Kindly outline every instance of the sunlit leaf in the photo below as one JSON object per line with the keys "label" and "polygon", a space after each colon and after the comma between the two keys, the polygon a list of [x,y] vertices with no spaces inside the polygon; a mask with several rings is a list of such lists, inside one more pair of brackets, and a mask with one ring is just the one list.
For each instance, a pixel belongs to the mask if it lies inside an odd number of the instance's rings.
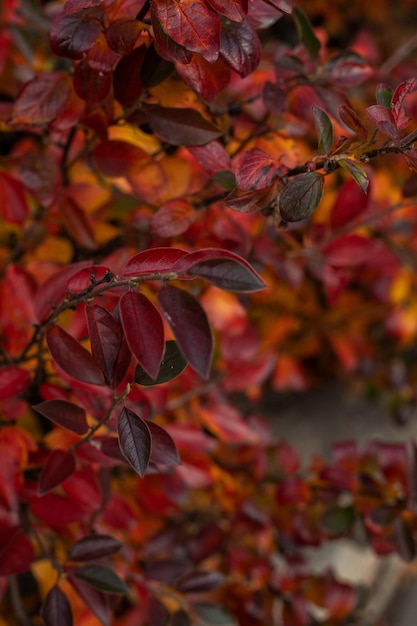
{"label": "sunlit leaf", "polygon": [[248,0],[228,0],[227,4],[226,2],[219,2],[219,0],[207,0],[207,2],[215,11],[231,20],[235,22],[242,22],[247,15],[248,11]]}
{"label": "sunlit leaf", "polygon": [[136,472],[142,477],[144,476],[150,459],[151,449],[151,435],[148,427],[145,421],[128,408],[124,408],[119,415],[118,424],[118,430],[119,442],[122,453]]}
{"label": "sunlit leaf", "polygon": [[73,620],[72,610],[68,599],[64,592],[56,584],[48,593],[41,608],[40,614],[46,626],[56,626],[58,623],[63,626],[72,626]]}
{"label": "sunlit leaf", "polygon": [[302,220],[312,215],[316,209],[323,195],[324,181],[323,175],[317,172],[307,172],[299,175],[289,180],[279,196],[279,207],[280,213],[283,219],[288,222],[294,222]]}
{"label": "sunlit leaf", "polygon": [[153,16],[152,22],[156,48],[163,59],[167,61],[176,62],[183,64],[189,63],[193,57],[193,52],[187,48],[174,41],[162,27],[159,21]]}

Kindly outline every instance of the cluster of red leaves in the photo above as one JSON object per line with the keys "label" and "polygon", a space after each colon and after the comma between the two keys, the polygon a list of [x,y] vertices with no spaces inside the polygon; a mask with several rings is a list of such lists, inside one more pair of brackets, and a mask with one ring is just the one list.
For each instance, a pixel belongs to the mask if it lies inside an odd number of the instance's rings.
{"label": "cluster of red leaves", "polygon": [[[412,200],[417,188],[399,159],[414,168],[414,133],[406,134],[413,111],[415,79],[375,77],[376,101],[350,102],[349,89],[371,84],[374,76],[369,44],[337,52],[327,48],[325,32],[313,28],[306,14],[287,0],[182,0],[73,0],[36,9],[16,0],[7,0],[0,10],[0,130],[2,137],[0,168],[0,326],[0,585],[5,613],[29,570],[45,626],[132,624],[171,626],[224,624],[306,626],[321,618],[338,625],[355,613],[357,590],[328,574],[312,576],[302,558],[301,547],[351,534],[360,522],[379,555],[396,550],[406,559],[415,557],[415,448],[373,442],[361,454],[348,442],[335,446],[333,466],[319,459],[303,473],[294,450],[274,441],[259,417],[247,418],[233,406],[233,393],[256,399],[263,385],[301,390],[336,369],[356,372],[364,361],[385,381],[393,372],[379,372],[376,364],[385,358],[396,364],[417,336],[415,280],[400,251],[413,249],[417,233]],[[266,37],[265,53],[257,31],[272,27],[281,18],[295,29],[297,44]],[[396,174],[403,185],[402,198],[386,171],[372,169],[374,157],[395,154]],[[394,393],[413,402],[411,369],[397,376]],[[274,228],[281,222],[296,223],[287,231]]]}

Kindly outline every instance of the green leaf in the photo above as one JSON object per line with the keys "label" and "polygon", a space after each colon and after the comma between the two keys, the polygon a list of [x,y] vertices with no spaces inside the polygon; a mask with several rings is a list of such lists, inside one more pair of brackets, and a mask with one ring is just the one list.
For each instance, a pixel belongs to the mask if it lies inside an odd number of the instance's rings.
{"label": "green leaf", "polygon": [[83,580],[91,586],[103,592],[114,594],[124,594],[128,593],[128,587],[112,569],[106,566],[99,564],[90,564],[78,568],[75,572],[75,576],[80,579]]}
{"label": "green leaf", "polygon": [[158,385],[169,381],[175,378],[183,371],[187,364],[187,362],[180,351],[175,340],[168,340],[165,345],[165,351],[157,378],[154,380],[146,373],[140,365],[137,366],[135,373],[135,382],[141,385],[146,386]]}
{"label": "green leaf", "polygon": [[369,180],[367,175],[363,167],[358,163],[352,159],[342,159],[338,161],[341,166],[349,173],[364,193],[366,193],[369,185]]}
{"label": "green leaf", "polygon": [[219,185],[225,189],[229,191],[233,190],[236,186],[236,179],[234,173],[228,170],[220,170],[215,172],[212,178],[215,183]]}
{"label": "green leaf", "polygon": [[279,197],[279,208],[281,216],[286,222],[295,222],[300,221],[310,216],[316,209],[323,195],[324,180],[324,176],[317,172],[307,172],[299,175],[290,180],[284,188]]}
{"label": "green leaf", "polygon": [[343,507],[335,505],[331,505],[325,512],[321,521],[323,530],[331,535],[340,535],[345,533],[350,530],[355,519],[355,510],[351,507]]}
{"label": "green leaf", "polygon": [[390,108],[392,99],[393,93],[392,89],[386,84],[381,83],[376,86],[376,100],[377,104]]}
{"label": "green leaf", "polygon": [[220,606],[215,604],[199,603],[194,605],[194,608],[197,614],[204,624],[216,626],[237,626],[237,623],[233,617]]}
{"label": "green leaf", "polygon": [[312,59],[316,59],[316,58],[321,47],[321,43],[315,34],[311,23],[308,17],[302,10],[297,7],[293,7],[293,13],[299,38],[307,50]]}
{"label": "green leaf", "polygon": [[332,149],[334,137],[333,136],[333,129],[331,121],[326,112],[314,104],[312,108],[318,139],[318,150],[322,153],[328,155]]}

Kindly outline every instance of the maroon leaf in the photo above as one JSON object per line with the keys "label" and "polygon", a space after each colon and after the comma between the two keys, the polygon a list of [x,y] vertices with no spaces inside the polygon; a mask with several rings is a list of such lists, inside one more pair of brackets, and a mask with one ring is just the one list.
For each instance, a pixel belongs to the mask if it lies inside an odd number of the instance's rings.
{"label": "maroon leaf", "polygon": [[64,198],[59,205],[59,215],[65,227],[68,232],[79,246],[87,250],[97,250],[97,245],[95,239],[93,228],[85,211],[70,198]]}
{"label": "maroon leaf", "polygon": [[119,551],[123,544],[117,539],[108,535],[92,535],[83,538],[76,542],[69,550],[67,558],[72,561],[83,561],[94,560],[109,556]]}
{"label": "maroon leaf", "polygon": [[101,103],[109,95],[112,84],[112,72],[108,71],[96,70],[91,67],[86,60],[82,60],[75,68],[73,79],[74,88],[76,93],[81,99],[86,101],[90,105]]}
{"label": "maroon leaf", "polygon": [[231,170],[231,159],[219,141],[214,140],[202,146],[192,146],[188,147],[189,152],[193,155],[205,171],[210,175],[222,170]]}
{"label": "maroon leaf", "polygon": [[93,152],[93,157],[96,165],[101,172],[107,176],[116,177],[125,176],[138,170],[142,164],[150,159],[149,155],[143,150],[131,143],[119,140],[105,140],[96,145]]}
{"label": "maroon leaf", "polygon": [[392,96],[391,107],[393,117],[397,130],[401,131],[408,126],[410,120],[409,116],[405,113],[404,106],[404,98],[409,94],[417,90],[417,79],[411,78],[399,85],[395,90]]}
{"label": "maroon leaf", "polygon": [[24,187],[21,182],[4,172],[0,172],[0,213],[5,221],[14,224],[22,224],[26,218],[29,212],[29,206]]}
{"label": "maroon leaf", "polygon": [[74,273],[69,279],[67,283],[67,290],[72,294],[76,294],[85,290],[89,290],[93,288],[95,284],[110,281],[112,274],[109,267],[100,265],[94,265],[82,269]]}
{"label": "maroon leaf", "polygon": [[323,252],[326,257],[326,261],[331,265],[335,267],[354,267],[359,266],[366,262],[370,257],[374,248],[374,241],[364,236],[353,233],[352,234],[344,235],[335,239],[323,248]]}
{"label": "maroon leaf", "polygon": [[50,36],[52,50],[56,55],[65,57],[76,60],[81,59],[84,53],[88,51],[93,45],[101,32],[103,12],[99,7],[93,7],[70,13],[64,12],[59,14],[54,20],[51,27]]}
{"label": "maroon leaf", "polygon": [[332,84],[342,87],[349,87],[358,85],[369,79],[373,74],[373,69],[367,63],[363,57],[352,51],[348,50],[340,53],[330,58],[323,67],[323,71],[328,77]]}
{"label": "maroon leaf", "polygon": [[57,325],[50,325],[46,332],[46,338],[49,350],[53,358],[62,370],[71,376],[81,381],[92,384],[100,385],[104,385],[103,375],[90,353],[80,345],[78,341]]}
{"label": "maroon leaf", "polygon": [[356,133],[363,141],[367,140],[368,133],[366,129],[363,125],[359,117],[355,111],[350,107],[346,105],[340,105],[337,110],[340,119],[343,123],[348,128]]}
{"label": "maroon leaf", "polygon": [[261,189],[270,186],[277,174],[279,165],[275,158],[272,157],[258,148],[251,148],[241,154],[237,161],[235,175],[238,188],[243,192]]}
{"label": "maroon leaf", "polygon": [[208,571],[199,570],[190,572],[180,577],[180,578],[176,583],[176,589],[182,593],[194,593],[210,591],[219,587],[224,582],[224,575],[219,572],[213,571]]}
{"label": "maroon leaf", "polygon": [[211,364],[213,349],[213,339],[211,329],[205,311],[194,297],[187,292],[171,285],[167,285],[161,288],[158,295],[162,310],[173,332],[182,353],[192,368],[204,378],[208,378]]}
{"label": "maroon leaf", "polygon": [[291,14],[293,10],[293,1],[291,0],[266,0],[269,4],[283,12],[289,14]]}
{"label": "maroon leaf", "polygon": [[172,200],[160,208],[152,217],[150,227],[153,234],[160,237],[171,237],[179,235],[187,231],[189,227],[194,221],[194,209],[189,200],[181,199]]}
{"label": "maroon leaf", "polygon": [[310,216],[315,210],[320,202],[323,193],[324,183],[324,178],[322,174],[315,172],[310,172],[301,174],[290,180],[284,188],[279,197],[279,207],[282,218],[288,222],[294,222],[302,220]]}
{"label": "maroon leaf", "polygon": [[239,23],[229,21],[222,27],[221,36],[220,54],[229,66],[243,78],[247,76],[253,72],[259,64],[261,57],[261,45],[257,34],[253,27],[246,21]]}
{"label": "maroon leaf", "polygon": [[278,193],[276,185],[272,185],[263,189],[243,192],[238,189],[231,192],[224,200],[225,205],[233,210],[244,213],[249,213],[258,211],[270,205],[276,201]]}
{"label": "maroon leaf", "polygon": [[110,568],[104,565],[98,564],[87,564],[89,565],[84,565],[75,570],[75,576],[102,592],[114,594],[124,594],[128,592],[128,588],[119,576]]}
{"label": "maroon leaf", "polygon": [[151,275],[157,273],[163,274],[172,271],[172,268],[179,259],[188,253],[182,249],[165,247],[158,247],[141,252],[132,257],[127,263],[121,274],[125,277],[139,276],[148,274]]}
{"label": "maroon leaf", "polygon": [[73,626],[73,618],[71,606],[65,593],[56,584],[48,593],[41,608],[40,614],[46,626],[55,626],[59,624],[63,626]]}
{"label": "maroon leaf", "polygon": [[0,401],[13,396],[16,396],[25,390],[28,386],[32,377],[29,372],[19,367],[12,365],[7,365],[0,368]]}
{"label": "maroon leaf", "polygon": [[155,379],[158,374],[165,348],[164,329],[163,321],[159,312],[155,306],[147,297],[142,294],[137,292],[129,291],[122,296],[120,300],[120,311],[121,319],[126,339],[130,349],[138,362],[149,376]]}
{"label": "maroon leaf", "polygon": [[[201,55],[195,54],[190,62],[186,64],[175,63],[175,67],[178,73],[184,81],[202,96],[207,102],[211,102],[229,83],[231,74],[230,68],[220,56],[215,63],[211,63],[202,57]],[[190,145],[198,145],[197,141],[189,142],[185,141],[184,143]],[[208,141],[214,138],[212,136]],[[200,143],[207,143],[205,141]]]}
{"label": "maroon leaf", "polygon": [[156,464],[169,465],[167,466],[177,465],[181,463],[179,455],[173,439],[165,429],[153,422],[147,421],[147,425],[150,431],[152,439],[152,447],[150,461]]}
{"label": "maroon leaf", "polygon": [[110,626],[112,601],[112,596],[106,593],[100,591],[82,580],[70,575],[68,579],[70,583],[87,607],[97,618],[104,626]]}
{"label": "maroon leaf", "polygon": [[53,528],[59,528],[80,520],[85,516],[85,511],[75,502],[71,500],[66,496],[54,493],[49,493],[42,497],[34,499],[31,503],[31,508],[34,515]]}
{"label": "maroon leaf", "polygon": [[39,289],[35,296],[34,306],[37,319],[38,322],[43,322],[63,299],[67,293],[67,285],[69,278],[82,268],[88,265],[87,261],[83,261],[69,266],[64,267],[51,276]]}
{"label": "maroon leaf", "polygon": [[140,74],[145,56],[147,47],[143,45],[135,49],[128,55],[123,57],[117,65],[114,72],[113,81],[114,95],[117,101],[121,103],[124,107],[132,107],[138,100],[143,90],[143,86],[140,78]]}
{"label": "maroon leaf", "polygon": [[144,476],[150,459],[151,451],[151,433],[145,421],[128,408],[124,408],[119,415],[118,424],[118,432],[120,448],[124,456],[136,472],[142,477]]}
{"label": "maroon leaf", "polygon": [[181,108],[173,108],[154,106],[149,112],[149,124],[154,132],[163,140],[173,145],[201,145],[209,142],[223,134],[221,130],[207,120],[195,109]]}
{"label": "maroon leaf", "polygon": [[200,53],[210,62],[214,62],[218,56],[220,40],[220,19],[204,2],[188,0],[180,3],[173,0],[151,0],[151,8],[152,14],[161,24],[166,33],[178,44],[193,52]]}
{"label": "maroon leaf", "polygon": [[131,359],[131,355],[119,324],[112,315],[105,308],[98,305],[86,306],[86,314],[92,353],[93,358],[104,374],[106,384],[113,388],[118,386],[123,379],[128,369]]}
{"label": "maroon leaf", "polygon": [[68,401],[60,399],[52,399],[33,406],[34,411],[35,410],[46,418],[59,425],[80,435],[85,434],[89,428],[87,423],[85,410],[80,407]]}
{"label": "maroon leaf", "polygon": [[71,79],[69,75],[59,72],[41,73],[24,85],[16,100],[13,112],[13,123],[46,124],[55,119],[63,110],[72,90]]}
{"label": "maroon leaf", "polygon": [[393,116],[391,110],[383,105],[372,105],[365,110],[368,116],[375,124],[380,131],[387,135],[392,139],[398,139],[399,134],[397,130]]}
{"label": "maroon leaf", "polygon": [[176,61],[183,64],[189,63],[193,57],[193,52],[177,43],[166,33],[157,19],[152,18],[153,32],[157,49],[163,59],[174,62]]}
{"label": "maroon leaf", "polygon": [[25,572],[29,569],[35,558],[35,553],[31,542],[21,529],[19,529],[9,535],[10,537],[0,551],[0,576],[10,576]]}
{"label": "maroon leaf", "polygon": [[365,195],[354,180],[347,180],[340,188],[335,202],[331,211],[330,220],[332,228],[338,228],[351,221],[352,221],[366,210],[369,203],[369,195]]}
{"label": "maroon leaf", "polygon": [[136,19],[128,18],[120,18],[110,23],[110,24],[105,33],[106,39],[110,49],[119,54],[120,56],[125,57],[130,54],[133,50],[136,42],[144,28],[144,25]]}
{"label": "maroon leaf", "polygon": [[75,471],[75,459],[73,453],[58,449],[51,450],[51,452],[42,470],[39,481],[38,488],[38,494],[42,496],[49,491],[61,483]]}
{"label": "maroon leaf", "polygon": [[227,3],[216,0],[207,0],[207,2],[215,11],[231,20],[235,22],[240,22],[244,20],[247,15],[248,11],[248,0],[228,0]]}

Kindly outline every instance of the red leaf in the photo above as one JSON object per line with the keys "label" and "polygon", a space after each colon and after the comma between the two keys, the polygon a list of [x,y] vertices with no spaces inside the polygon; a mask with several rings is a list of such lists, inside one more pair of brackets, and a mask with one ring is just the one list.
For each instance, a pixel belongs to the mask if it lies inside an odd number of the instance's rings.
{"label": "red leaf", "polygon": [[142,367],[149,376],[154,379],[157,377],[165,348],[164,329],[163,321],[158,310],[147,297],[142,294],[137,292],[129,291],[122,296],[120,300],[120,311],[121,319],[126,339],[130,349],[137,360]]}
{"label": "red leaf", "polygon": [[[94,474],[91,469],[75,472],[62,483],[62,488],[71,502],[75,504],[78,508],[85,513],[99,510],[102,504],[102,493]],[[83,447],[80,450],[80,454]]]}
{"label": "red leaf", "polygon": [[220,39],[220,20],[216,13],[209,8],[205,3],[199,0],[184,0],[180,3],[173,0],[151,0],[151,13],[161,24],[166,33],[178,44],[193,52],[200,53],[210,62],[214,62],[218,58]]}
{"label": "red leaf", "polygon": [[292,13],[293,7],[293,1],[291,0],[266,0],[266,2],[267,2],[277,9],[285,13],[290,14]]}
{"label": "red leaf", "polygon": [[182,108],[173,108],[154,106],[149,111],[148,121],[152,129],[162,140],[174,145],[180,146],[185,145],[201,145],[209,142],[223,134],[221,130],[203,117],[200,112],[194,109]]}
{"label": "red leaf", "polygon": [[42,470],[39,481],[38,490],[38,494],[42,496],[49,491],[61,483],[75,471],[75,460],[73,454],[64,450],[54,449],[50,454]]}
{"label": "red leaf", "polygon": [[190,202],[184,199],[177,199],[169,202],[160,208],[152,217],[150,227],[153,234],[160,237],[173,237],[181,234],[187,231],[189,227],[194,221],[194,209]]}
{"label": "red leaf", "polygon": [[127,263],[122,272],[123,277],[131,277],[158,273],[162,274],[171,272],[174,265],[181,257],[188,255],[186,251],[176,248],[162,247],[158,247],[141,252],[132,257]]}
{"label": "red leaf", "polygon": [[35,553],[32,544],[22,530],[18,528],[10,537],[7,542],[0,551],[0,576],[10,576],[26,572],[30,567],[35,558]]}
{"label": "red leaf", "polygon": [[261,44],[256,32],[249,22],[245,21],[241,23],[229,22],[224,25],[221,32],[221,37],[220,54],[227,64],[243,78],[247,76],[253,72],[259,64],[261,57]]}
{"label": "red leaf", "polygon": [[349,222],[353,221],[357,217],[366,211],[369,203],[370,196],[363,193],[354,180],[348,180],[340,188],[335,202],[331,211],[330,220],[332,228],[338,228]]}
{"label": "red leaf", "polygon": [[52,275],[40,288],[35,296],[34,305],[37,321],[41,322],[45,321],[67,294],[67,283],[70,277],[84,267],[88,265],[87,261],[83,261],[69,266],[64,267]]}
{"label": "red leaf", "polygon": [[146,421],[147,425],[150,431],[152,439],[152,447],[150,461],[156,464],[168,465],[169,466],[177,465],[181,463],[177,449],[171,435],[163,428],[154,422]]}
{"label": "red leaf", "polygon": [[324,605],[329,612],[331,619],[341,622],[347,617],[352,615],[358,600],[357,591],[350,585],[330,579],[326,584],[324,599]]}
{"label": "red leaf", "polygon": [[86,306],[86,314],[92,353],[93,358],[102,371],[106,380],[106,384],[113,388],[117,387],[123,379],[128,369],[131,358],[131,354],[123,335],[122,329],[111,313],[108,312],[105,308],[98,305]]}
{"label": "red leaf", "polygon": [[102,27],[101,22],[103,15],[103,10],[97,7],[93,7],[70,13],[62,12],[53,21],[50,32],[51,46],[52,50],[56,55],[65,57],[76,60],[81,59],[84,53],[91,48],[101,32]]}
{"label": "red leaf", "polygon": [[13,396],[16,396],[25,390],[28,386],[32,377],[29,372],[19,367],[11,365],[0,367],[0,401]]}
{"label": "red leaf", "polygon": [[111,22],[105,33],[106,39],[110,49],[114,51],[121,56],[125,57],[130,54],[133,50],[136,42],[144,28],[144,25],[136,19],[130,18],[120,18],[112,22]]}
{"label": "red leaf", "polygon": [[374,241],[366,237],[356,234],[348,234],[335,239],[323,248],[323,254],[325,255],[327,263],[335,267],[357,267],[367,262],[370,256],[374,247]]}
{"label": "red leaf", "polygon": [[33,409],[48,419],[62,427],[81,435],[85,434],[89,428],[87,423],[85,410],[80,407],[68,401],[60,399],[52,399],[33,406]]}
{"label": "red leaf", "polygon": [[95,265],[81,269],[74,273],[67,282],[67,288],[68,292],[75,295],[86,290],[89,290],[93,288],[95,284],[104,282],[109,278],[111,278],[112,274],[109,267],[100,265]]}
{"label": "red leaf", "polygon": [[103,626],[110,626],[111,614],[111,596],[96,589],[85,582],[73,576],[68,576],[68,580],[89,610],[96,616]]}
{"label": "red leaf", "polygon": [[89,67],[100,74],[100,72],[108,72],[112,71],[120,57],[113,51],[110,48],[104,34],[101,32],[94,44],[87,53],[86,57]]}
{"label": "red leaf", "polygon": [[13,123],[46,124],[54,120],[63,110],[72,90],[71,79],[69,75],[59,72],[47,72],[38,75],[27,83],[24,86],[17,97],[13,111]]}
{"label": "red leaf", "polygon": [[93,153],[94,160],[99,170],[107,176],[125,176],[138,170],[145,161],[149,161],[150,157],[145,151],[131,143],[119,140],[107,140],[98,143],[95,147]]}
{"label": "red leaf", "polygon": [[98,104],[105,100],[110,92],[112,84],[112,72],[108,71],[96,70],[91,67],[85,59],[84,59],[76,65],[73,78],[73,83],[76,94],[90,105]]}
{"label": "red leaf", "polygon": [[213,339],[212,334],[205,311],[194,297],[187,292],[171,285],[167,285],[160,289],[158,296],[161,307],[177,341],[178,346],[192,368],[204,378],[208,378],[211,364],[213,349]]}
{"label": "red leaf", "polygon": [[103,374],[88,351],[80,345],[78,341],[61,328],[55,325],[51,325],[46,332],[46,338],[49,350],[53,358],[62,370],[73,377],[84,382],[97,385],[104,385]]}
{"label": "red leaf", "polygon": [[32,512],[40,519],[53,528],[59,528],[80,520],[85,516],[85,511],[76,503],[71,500],[66,496],[53,493],[49,493],[42,497],[34,499],[31,503]]}
{"label": "red leaf", "polygon": [[216,0],[207,0],[207,2],[215,11],[231,20],[235,22],[242,22],[246,18],[248,11],[248,0],[228,0],[227,3]]}
{"label": "red leaf", "polygon": [[277,175],[279,165],[277,161],[272,157],[258,148],[251,148],[241,154],[237,161],[235,174],[238,188],[243,192],[261,189],[270,186]]}
{"label": "red leaf", "polygon": [[365,110],[368,116],[375,124],[380,131],[387,135],[392,139],[398,139],[399,134],[398,133],[392,113],[390,109],[383,105],[372,105]]}
{"label": "red leaf", "polygon": [[308,486],[302,479],[295,476],[287,476],[277,485],[276,496],[278,504],[283,506],[301,504],[306,503],[308,498],[309,492]]}
{"label": "red leaf", "polygon": [[67,231],[79,246],[87,250],[96,250],[97,246],[94,235],[93,229],[85,212],[70,198],[66,198],[59,204],[59,213],[62,221]]}
{"label": "red leaf", "polygon": [[200,146],[191,146],[187,148],[188,150],[200,164],[207,174],[212,175],[216,172],[224,170],[231,170],[231,159],[219,141],[215,140]]}
{"label": "red leaf", "polygon": [[233,191],[225,198],[224,202],[227,207],[239,212],[246,213],[250,213],[258,211],[276,201],[278,194],[277,185],[273,185],[264,189],[248,191],[241,191],[237,189]]}
{"label": "red leaf", "polygon": [[360,55],[352,51],[348,50],[334,56],[327,61],[323,69],[324,73],[328,75],[330,81],[335,85],[342,87],[349,87],[358,85],[369,79],[374,74],[373,70]]}
{"label": "red leaf", "polygon": [[138,100],[143,90],[143,86],[139,77],[146,51],[146,46],[142,45],[120,60],[115,69],[113,79],[113,83],[114,95],[117,101],[125,107],[132,107]]}
{"label": "red leaf", "polygon": [[157,49],[161,57],[166,60],[174,62],[176,61],[182,64],[189,63],[193,57],[193,52],[178,44],[166,33],[157,19],[152,18],[153,32]]}
{"label": "red leaf", "polygon": [[400,84],[395,90],[392,96],[391,107],[392,114],[396,128],[400,131],[404,129],[409,124],[410,120],[409,116],[404,112],[404,98],[409,94],[417,90],[417,79],[411,78]]}
{"label": "red leaf", "polygon": [[184,575],[179,578],[176,583],[175,586],[178,591],[185,594],[190,593],[207,592],[217,588],[224,582],[224,575],[219,572],[211,571],[195,570]]}
{"label": "red leaf", "polygon": [[69,550],[67,558],[72,561],[83,561],[94,560],[109,556],[119,551],[123,544],[117,539],[112,536],[106,535],[92,535],[83,538],[76,542]]}
{"label": "red leaf", "polygon": [[[175,63],[175,67],[178,73],[184,81],[202,96],[206,101],[211,102],[228,84],[230,80],[230,68],[220,56],[214,63],[209,62],[200,55],[196,54],[188,64]],[[190,145],[195,145],[190,141]],[[215,138],[211,136],[210,140]]]}
{"label": "red leaf", "polygon": [[283,13],[280,9],[274,7],[284,6],[287,8],[282,10],[288,13],[292,13],[292,2],[289,0],[252,0],[249,4],[248,16],[248,20],[253,27],[257,30],[267,28],[271,26],[281,18],[283,17]]}
{"label": "red leaf", "polygon": [[366,129],[363,125],[358,115],[353,109],[346,105],[340,105],[337,110],[340,120],[351,130],[358,134],[363,141],[367,140],[368,133]]}
{"label": "red leaf", "polygon": [[58,623],[61,626],[73,626],[73,621],[72,610],[67,597],[61,589],[56,584],[48,593],[41,608],[40,614],[46,626],[56,626]]}
{"label": "red leaf", "polygon": [[14,224],[22,224],[26,218],[29,212],[29,207],[25,192],[25,189],[21,182],[20,182],[5,172],[0,172],[0,212],[5,221]]}
{"label": "red leaf", "polygon": [[150,459],[151,451],[151,433],[145,421],[128,408],[124,408],[119,416],[118,423],[118,432],[120,449],[125,457],[136,472],[142,477],[144,476]]}

